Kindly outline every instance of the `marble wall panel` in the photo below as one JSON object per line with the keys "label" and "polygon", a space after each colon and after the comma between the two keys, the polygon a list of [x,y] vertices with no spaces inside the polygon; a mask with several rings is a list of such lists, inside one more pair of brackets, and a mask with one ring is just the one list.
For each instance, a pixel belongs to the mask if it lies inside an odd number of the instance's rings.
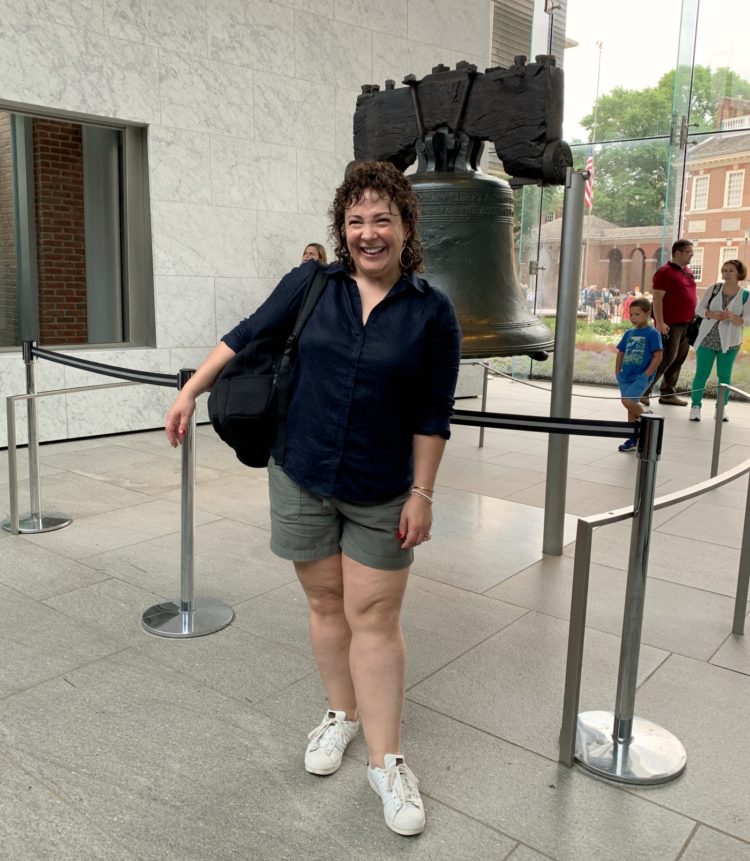
{"label": "marble wall panel", "polygon": [[314,241],[324,242],[327,235],[327,219],[322,215],[286,214],[271,212],[261,212],[258,217],[258,277],[271,279],[275,283],[288,271],[299,264],[302,251],[307,243]]}
{"label": "marble wall panel", "polygon": [[205,346],[212,347],[216,341],[214,335],[216,330],[215,313],[214,279],[209,277],[160,276],[154,279],[157,347],[162,348]]}
{"label": "marble wall panel", "polygon": [[105,117],[121,118],[144,123],[159,121],[159,110],[157,49],[79,29],[30,18],[10,12],[0,15],[0,66],[3,70],[3,99]]}
{"label": "marble wall panel", "polygon": [[194,55],[205,56],[207,52],[206,0],[103,0],[103,15],[105,32],[133,41]]}
{"label": "marble wall panel", "polygon": [[151,199],[162,201],[182,201],[207,204],[211,202],[211,176],[210,137],[207,133],[193,132],[155,125],[148,128],[148,143]]}
{"label": "marble wall panel", "polygon": [[32,17],[42,19],[59,24],[87,29],[99,32],[104,32],[103,13],[101,0],[24,0],[24,2],[10,4],[17,10],[22,10]]}
{"label": "marble wall panel", "polygon": [[402,86],[403,78],[408,74],[414,73],[420,78],[431,72],[432,68],[442,61],[442,49],[434,46],[382,34],[373,34],[373,83],[379,84],[383,89],[385,80],[390,78],[396,81],[397,86]]}
{"label": "marble wall panel", "polygon": [[480,72],[484,72],[490,65],[490,55],[488,46],[487,51],[459,51],[447,49],[442,50],[441,62],[446,65],[452,68],[459,62],[464,61],[475,64]]}
{"label": "marble wall panel", "polygon": [[334,103],[334,92],[332,87],[309,81],[256,72],[254,77],[255,140],[298,147],[303,150],[312,144],[316,150],[333,152],[335,147],[335,122],[330,113],[330,108]]}
{"label": "marble wall panel", "polygon": [[152,224],[154,248],[154,275],[177,275],[243,277],[256,277],[256,214],[255,210],[166,202],[152,202]]}
{"label": "marble wall panel", "polygon": [[299,12],[296,16],[295,47],[296,68],[299,77],[335,86],[370,83],[372,76],[372,34],[371,30],[329,20]]}
{"label": "marble wall panel", "polygon": [[368,28],[376,33],[386,33],[394,35],[400,35],[406,32],[407,24],[407,4],[400,0],[381,0],[376,4],[368,0],[335,0],[335,19],[350,24]]}
{"label": "marble wall panel", "polygon": [[253,75],[252,70],[199,57],[189,57],[162,50],[159,54],[159,69],[161,120],[163,125],[253,138]]}
{"label": "marble wall panel", "polygon": [[135,386],[76,393],[65,396],[68,420],[68,433],[70,437],[77,437],[117,433],[162,427],[166,413],[177,392],[173,389],[148,385]]}
{"label": "marble wall panel", "polygon": [[208,40],[210,56],[215,59],[263,71],[277,72],[291,76],[295,74],[294,48],[294,11],[286,6],[264,0],[225,0],[221,4],[212,5],[208,23]]}
{"label": "marble wall panel", "polygon": [[211,168],[213,200],[215,204],[223,206],[240,206],[264,210],[297,211],[297,149],[277,144],[255,143],[246,139],[214,135],[211,139]]}
{"label": "marble wall panel", "polygon": [[[40,441],[64,438],[67,432],[67,419],[64,407],[64,396],[56,395],[37,399],[37,427]],[[25,367],[20,351],[4,353],[0,357],[0,395],[3,401],[3,416],[5,409],[5,397],[26,393]],[[36,392],[60,389],[65,387],[65,376],[63,366],[38,359],[35,366]],[[27,440],[27,407],[25,402],[16,402],[16,444],[25,444]],[[6,422],[4,418],[0,423],[0,446],[7,446],[8,440]]]}
{"label": "marble wall panel", "polygon": [[[301,158],[297,167],[298,207],[299,212],[314,215],[326,212],[333,199],[335,190],[344,178],[344,170],[350,158],[337,154],[309,151],[304,154],[304,160]],[[325,238],[311,240],[325,244]]]}
{"label": "marble wall panel", "polygon": [[353,159],[353,118],[356,107],[356,100],[360,90],[337,88],[335,94],[335,107],[334,111],[335,127],[335,151],[349,160]]}
{"label": "marble wall panel", "polygon": [[216,311],[216,342],[239,322],[255,311],[270,294],[277,282],[271,279],[228,278],[215,278]]}
{"label": "marble wall panel", "polygon": [[334,18],[334,4],[335,0],[284,0],[284,5],[293,9],[323,17],[330,18]]}
{"label": "marble wall panel", "polygon": [[[74,437],[123,432],[161,426],[168,404],[174,399],[175,389],[151,385],[136,385],[71,393],[65,396],[65,411],[67,418],[68,436]],[[75,355],[88,360],[120,367],[167,374],[171,373],[169,350],[147,349],[110,350],[90,349],[75,351]],[[85,386],[96,386],[119,381],[113,378],[65,366],[66,387]]]}
{"label": "marble wall panel", "polygon": [[480,0],[470,3],[457,3],[452,0],[409,0],[408,11],[407,38],[411,40],[481,55],[488,53],[491,37],[491,0]]}

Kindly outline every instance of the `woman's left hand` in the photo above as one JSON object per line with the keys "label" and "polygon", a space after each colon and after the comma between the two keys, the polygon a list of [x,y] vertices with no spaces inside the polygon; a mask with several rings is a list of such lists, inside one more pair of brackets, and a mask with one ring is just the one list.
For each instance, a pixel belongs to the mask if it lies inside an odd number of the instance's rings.
{"label": "woman's left hand", "polygon": [[429,502],[416,494],[412,494],[402,508],[400,520],[398,537],[402,540],[401,549],[409,549],[431,539],[432,513],[432,507]]}

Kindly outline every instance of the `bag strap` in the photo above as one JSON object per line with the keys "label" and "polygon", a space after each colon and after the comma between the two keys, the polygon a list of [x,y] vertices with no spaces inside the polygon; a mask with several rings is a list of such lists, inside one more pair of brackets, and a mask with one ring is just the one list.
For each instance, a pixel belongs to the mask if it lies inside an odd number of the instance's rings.
{"label": "bag strap", "polygon": [[285,456],[286,436],[286,419],[289,401],[289,391],[292,363],[292,354],[297,341],[304,327],[312,313],[326,286],[327,280],[327,266],[321,265],[318,269],[312,281],[307,290],[292,332],[287,339],[284,350],[279,363],[274,382],[277,395],[277,415],[278,419],[276,441],[277,455],[275,462],[279,465],[283,465]]}

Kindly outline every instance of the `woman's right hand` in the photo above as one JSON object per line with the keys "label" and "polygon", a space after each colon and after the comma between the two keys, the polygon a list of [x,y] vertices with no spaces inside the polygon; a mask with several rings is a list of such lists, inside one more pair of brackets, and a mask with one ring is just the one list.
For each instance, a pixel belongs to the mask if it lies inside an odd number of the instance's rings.
{"label": "woman's right hand", "polygon": [[165,432],[172,447],[176,447],[183,442],[189,420],[195,411],[196,397],[184,388],[178,395],[168,412],[165,424]]}

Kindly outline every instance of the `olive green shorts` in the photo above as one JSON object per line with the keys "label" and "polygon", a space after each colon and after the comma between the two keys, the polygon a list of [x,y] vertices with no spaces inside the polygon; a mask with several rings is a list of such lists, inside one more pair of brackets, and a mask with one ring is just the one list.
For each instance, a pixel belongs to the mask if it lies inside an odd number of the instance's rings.
{"label": "olive green shorts", "polygon": [[297,562],[314,561],[342,552],[352,559],[366,566],[381,570],[399,570],[409,567],[413,560],[413,550],[402,550],[397,535],[402,507],[408,498],[408,492],[386,502],[370,505],[351,504],[334,498],[324,499],[308,492],[295,483],[272,459],[268,465],[271,515],[271,550],[280,557]]}

